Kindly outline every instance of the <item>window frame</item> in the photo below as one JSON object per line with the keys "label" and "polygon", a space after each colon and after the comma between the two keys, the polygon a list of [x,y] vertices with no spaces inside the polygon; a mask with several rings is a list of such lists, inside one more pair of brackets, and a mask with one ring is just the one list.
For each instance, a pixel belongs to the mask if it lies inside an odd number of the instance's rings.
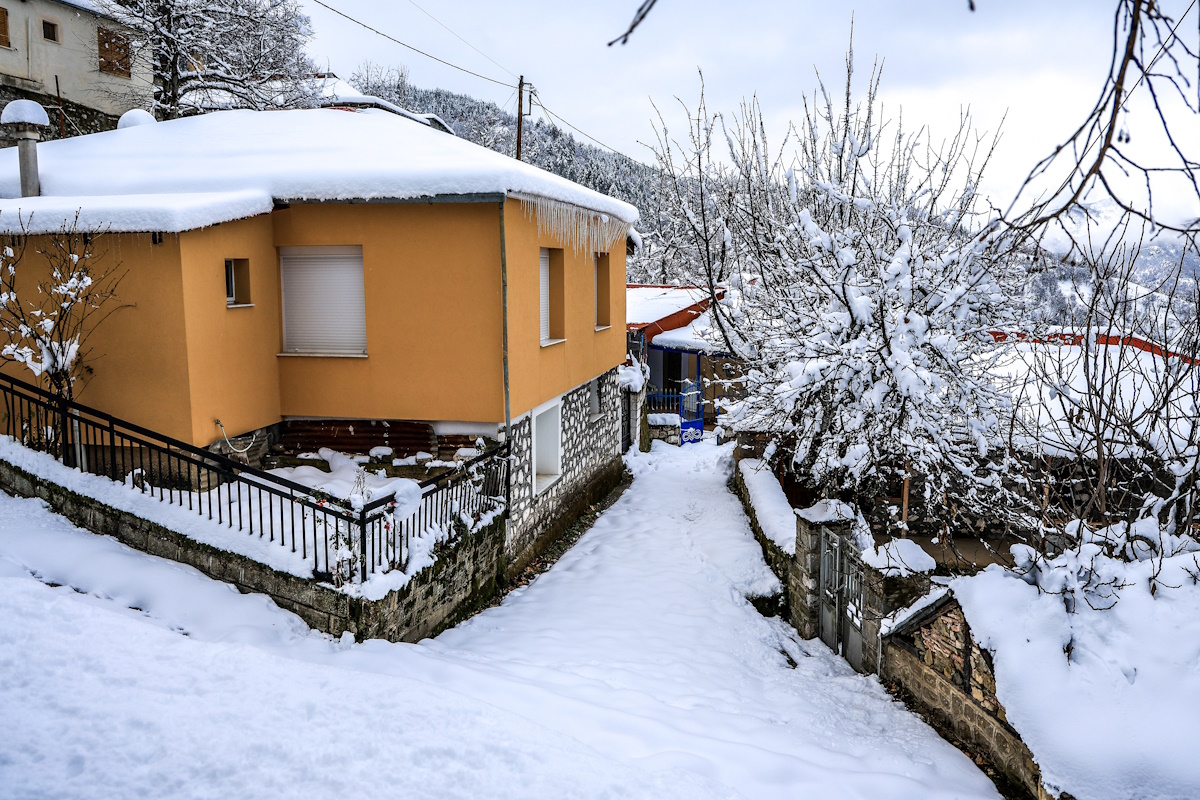
{"label": "window frame", "polygon": [[589,422],[593,422],[599,419],[603,416],[602,395],[599,377],[595,378],[588,382],[588,416]]}
{"label": "window frame", "polygon": [[[49,42],[60,45],[62,44],[61,37],[62,26],[57,22],[44,18],[40,18],[42,30],[42,37],[43,41]],[[47,26],[53,29],[55,36],[54,38],[47,36]]]}
{"label": "window frame", "polygon": [[249,259],[227,258],[224,261],[225,270],[226,302],[226,308],[241,308],[253,306],[251,291]]}
{"label": "window frame", "polygon": [[565,263],[564,251],[559,248],[539,248],[538,288],[539,292],[539,340],[542,347],[551,346],[566,341],[565,306]]}
{"label": "window frame", "polygon": [[[532,490],[535,496],[544,493],[562,478],[563,445],[562,440],[562,398],[558,397],[536,408],[530,413],[531,431],[531,445],[530,449]],[[544,466],[553,466],[555,471],[539,471]],[[542,455],[550,456],[551,465],[541,459]],[[553,447],[553,453],[546,453],[540,448]]]}
{"label": "window frame", "polygon": [[[315,245],[310,246],[282,246],[278,248],[279,277],[281,290],[282,346],[279,356],[344,358],[368,358],[368,323],[366,311],[366,261],[363,245]],[[293,330],[291,320],[304,317],[298,309],[291,308],[288,302],[289,292],[289,271],[284,263],[289,257],[335,258],[342,256],[357,260],[358,273],[355,288],[361,287],[361,312],[360,316],[362,324],[361,337],[362,349],[312,348],[289,347],[289,334],[302,334],[302,330]]]}
{"label": "window frame", "polygon": [[596,332],[611,329],[612,311],[610,258],[608,253],[596,253],[593,260],[594,276],[594,303],[595,307],[594,322],[594,328]]}

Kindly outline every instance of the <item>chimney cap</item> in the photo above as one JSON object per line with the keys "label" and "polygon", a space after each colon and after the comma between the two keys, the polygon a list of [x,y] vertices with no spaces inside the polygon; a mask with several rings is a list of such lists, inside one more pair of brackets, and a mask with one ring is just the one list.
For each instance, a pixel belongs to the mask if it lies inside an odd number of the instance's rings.
{"label": "chimney cap", "polygon": [[49,118],[44,108],[38,103],[32,100],[24,99],[17,99],[6,104],[0,116],[0,125],[16,125],[20,129],[32,126],[49,126]]}

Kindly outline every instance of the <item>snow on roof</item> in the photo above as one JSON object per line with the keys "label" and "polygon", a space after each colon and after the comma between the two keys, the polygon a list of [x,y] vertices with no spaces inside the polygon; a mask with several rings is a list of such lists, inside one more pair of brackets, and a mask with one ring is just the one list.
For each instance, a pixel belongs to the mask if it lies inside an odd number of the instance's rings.
{"label": "snow on roof", "polygon": [[38,152],[42,198],[20,198],[16,147],[0,151],[0,199],[0,220],[0,233],[21,232],[17,212],[40,211],[28,233],[55,230],[86,205],[87,216],[121,231],[147,230],[166,231],[181,223],[195,228],[228,220],[235,207],[256,192],[255,209],[262,208],[263,198],[294,201],[399,200],[447,195],[518,194],[567,203],[631,225],[639,218],[635,207],[537,168],[386,111],[311,109],[279,111],[225,111],[43,143]]}
{"label": "snow on roof", "polygon": [[654,345],[679,350],[701,353],[714,353],[723,352],[724,348],[715,344],[710,340],[712,323],[710,311],[705,311],[698,316],[690,323],[680,328],[665,331],[657,334],[653,341]]}
{"label": "snow on roof", "polygon": [[319,104],[324,107],[341,105],[373,107],[386,110],[424,125],[433,125],[431,119],[437,119],[439,123],[452,133],[451,129],[435,115],[416,114],[400,106],[375,96],[364,94],[345,81],[332,74],[328,74],[320,80],[318,91],[320,98]]}
{"label": "snow on roof", "polygon": [[626,295],[626,316],[627,324],[636,325],[651,324],[694,305],[707,297],[706,289],[696,287],[679,287],[628,285]]}
{"label": "snow on roof", "polygon": [[76,225],[79,230],[106,230],[112,232],[135,232],[154,231],[174,233],[271,212],[274,200],[269,193],[253,190],[230,192],[200,192],[170,195],[154,194],[138,194],[107,196],[31,197],[0,201],[0,230],[7,232],[20,231],[17,215],[25,226],[25,232],[31,234],[56,232]]}

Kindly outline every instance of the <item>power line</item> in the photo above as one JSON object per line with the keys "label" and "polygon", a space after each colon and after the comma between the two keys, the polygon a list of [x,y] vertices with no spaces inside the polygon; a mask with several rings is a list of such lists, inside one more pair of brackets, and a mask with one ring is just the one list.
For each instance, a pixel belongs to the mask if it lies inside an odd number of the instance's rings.
{"label": "power line", "polygon": [[312,0],[313,2],[342,17],[390,41],[428,58],[467,74],[509,88],[516,88],[516,86],[494,78],[489,77],[457,65],[426,52],[393,37],[339,10],[320,0]]}
{"label": "power line", "polygon": [[464,38],[435,17],[429,12],[412,0],[408,0],[409,3],[431,19],[436,23],[480,55],[498,67],[514,77],[518,76],[513,72],[496,61]]}
{"label": "power line", "polygon": [[629,159],[636,161],[629,156],[602,142],[569,122],[546,107],[542,101],[535,87],[532,94],[537,101],[539,106],[552,120],[556,120],[577,133],[603,148],[608,150],[613,153]]}

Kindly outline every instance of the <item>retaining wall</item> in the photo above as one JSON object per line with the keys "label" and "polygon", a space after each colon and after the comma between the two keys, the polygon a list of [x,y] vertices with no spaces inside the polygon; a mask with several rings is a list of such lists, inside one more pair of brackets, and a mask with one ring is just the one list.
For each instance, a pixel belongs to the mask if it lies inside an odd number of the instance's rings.
{"label": "retaining wall", "polygon": [[12,495],[41,498],[55,511],[83,529],[113,537],[132,548],[189,565],[212,578],[232,584],[241,591],[267,594],[281,607],[295,613],[311,627],[337,637],[349,631],[358,640],[373,638],[412,642],[435,635],[470,615],[501,591],[504,568],[504,518],[474,532],[460,531],[456,538],[439,546],[437,561],[414,576],[407,585],[377,601],[360,600],[307,579],[280,572],[251,559],[207,545],[125,511],[119,511],[0,460],[0,489]]}

